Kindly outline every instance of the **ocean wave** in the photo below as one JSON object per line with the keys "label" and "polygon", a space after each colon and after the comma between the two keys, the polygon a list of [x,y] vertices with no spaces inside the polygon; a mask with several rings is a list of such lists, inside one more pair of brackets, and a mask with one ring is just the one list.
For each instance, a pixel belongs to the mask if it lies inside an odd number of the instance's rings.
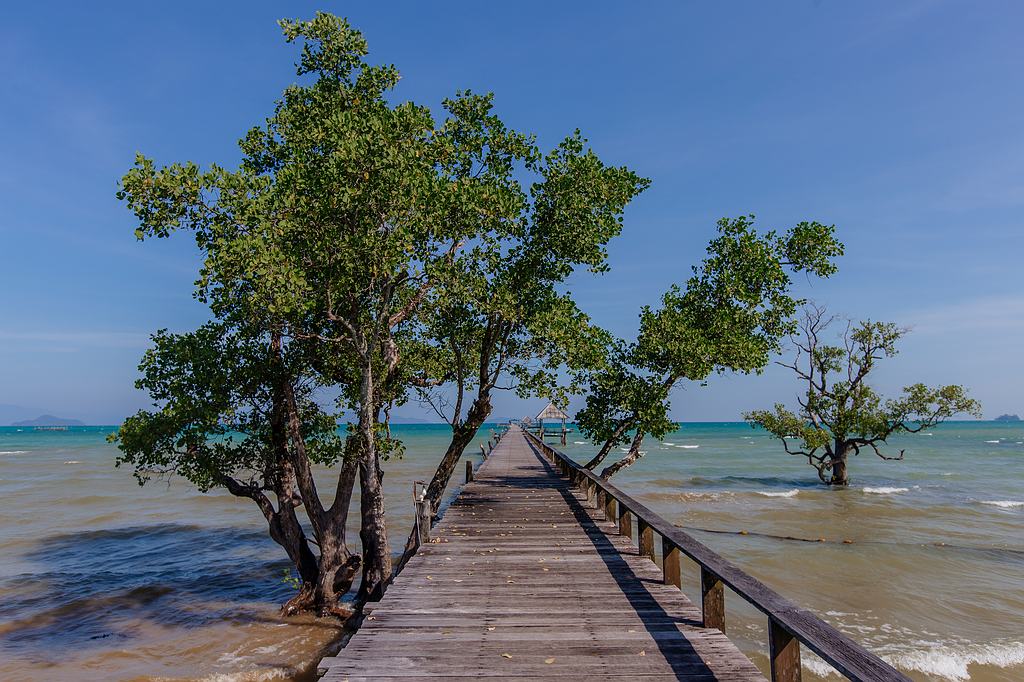
{"label": "ocean wave", "polygon": [[876,494],[893,494],[907,492],[910,488],[902,487],[878,486],[880,487],[866,487],[862,488],[862,492]]}
{"label": "ocean wave", "polygon": [[1024,507],[1024,501],[1006,500],[991,500],[987,501],[981,501],[982,504],[1004,508],[1013,508]]}
{"label": "ocean wave", "polygon": [[78,460],[67,460],[69,461],[65,461],[64,464],[77,464],[82,463]]}
{"label": "ocean wave", "polygon": [[1000,443],[1000,440],[986,440],[983,442],[991,444],[996,444]]}
{"label": "ocean wave", "polygon": [[955,682],[964,682],[971,679],[969,665],[984,665],[1002,668],[1024,665],[1024,642],[996,642],[985,644],[950,646],[925,642],[920,642],[928,648],[917,649],[911,652],[883,655],[890,663],[900,668],[912,670]]}
{"label": "ocean wave", "polygon": [[0,455],[21,454],[25,454],[29,452],[30,451],[20,450],[11,450],[7,451],[0,451]]}
{"label": "ocean wave", "polygon": [[[299,671],[292,667],[272,667],[259,670],[254,670],[229,673],[216,673],[199,678],[204,682],[262,682],[274,680],[283,680],[292,679]],[[181,678],[163,678],[169,680]],[[162,678],[156,678],[159,682]]]}
{"label": "ocean wave", "polygon": [[[899,669],[921,673],[930,677],[955,682],[968,682],[971,678],[969,666],[980,665],[1007,668],[1024,665],[1024,642],[1000,641],[987,644],[947,643],[915,641],[910,651],[891,651],[892,647],[882,646],[883,651],[875,651],[888,663]],[[802,661],[804,667],[818,677],[829,679],[843,679],[836,669],[815,654],[806,651]]]}
{"label": "ocean wave", "polygon": [[692,444],[679,444],[675,447],[686,449],[695,449],[700,447],[700,445]]}
{"label": "ocean wave", "polygon": [[574,441],[574,444],[581,445],[583,445],[588,444],[584,441]]}
{"label": "ocean wave", "polygon": [[823,678],[835,678],[842,679],[841,675],[835,668],[819,657],[811,652],[802,653],[802,665],[816,676]]}
{"label": "ocean wave", "polygon": [[760,491],[755,491],[760,495],[768,497],[774,497],[791,498],[797,496],[799,492],[796,488],[788,491],[782,492]]}

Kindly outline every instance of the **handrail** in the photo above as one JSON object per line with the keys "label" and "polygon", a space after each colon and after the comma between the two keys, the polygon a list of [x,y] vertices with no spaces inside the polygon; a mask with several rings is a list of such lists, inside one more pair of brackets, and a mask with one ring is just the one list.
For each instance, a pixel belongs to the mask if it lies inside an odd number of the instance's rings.
{"label": "handrail", "polygon": [[655,560],[653,533],[661,535],[665,583],[680,586],[679,553],[685,554],[701,567],[702,616],[704,626],[725,630],[723,584],[768,616],[771,675],[773,682],[799,682],[801,674],[799,645],[802,643],[849,679],[859,682],[910,682],[909,678],[817,616],[793,603],[706,546],[609,482],[581,466],[562,452],[548,445],[524,428],[531,446],[545,454],[575,484],[586,487],[588,501],[594,499],[598,509],[603,509],[608,520],[618,522],[620,534],[632,536],[632,516],[636,516],[638,528],[637,544],[640,552]]}

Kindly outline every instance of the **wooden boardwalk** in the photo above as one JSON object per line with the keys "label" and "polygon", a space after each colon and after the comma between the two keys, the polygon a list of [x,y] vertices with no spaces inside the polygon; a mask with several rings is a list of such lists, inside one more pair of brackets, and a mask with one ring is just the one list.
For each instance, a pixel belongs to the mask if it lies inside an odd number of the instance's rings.
{"label": "wooden boardwalk", "polygon": [[676,588],[664,584],[662,571],[619,533],[617,525],[606,520],[530,446],[522,432],[512,428],[431,532],[434,542],[424,546],[410,562],[338,656],[322,660],[325,681],[340,682],[495,678],[585,680],[765,680],[756,667],[718,630],[701,627],[701,610]]}

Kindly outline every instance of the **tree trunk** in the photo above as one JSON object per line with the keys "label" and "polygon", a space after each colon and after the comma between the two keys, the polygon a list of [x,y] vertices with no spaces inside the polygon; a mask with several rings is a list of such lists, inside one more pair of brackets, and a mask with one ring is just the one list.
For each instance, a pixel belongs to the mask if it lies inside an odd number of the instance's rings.
{"label": "tree trunk", "polygon": [[628,429],[630,425],[630,420],[622,420],[616,427],[614,432],[606,441],[597,455],[583,466],[588,470],[592,470],[604,460],[621,437]]}
{"label": "tree trunk", "polygon": [[629,451],[626,456],[603,470],[599,476],[606,481],[619,471],[630,466],[644,455],[640,450],[644,436],[643,430],[638,430],[632,441]]}
{"label": "tree trunk", "polygon": [[489,394],[485,394],[476,398],[470,408],[466,420],[453,427],[453,433],[451,441],[428,486],[425,497],[431,504],[431,513],[435,518],[444,492],[464,451],[476,436],[480,428],[492,411]]}
{"label": "tree trunk", "polygon": [[[476,398],[470,408],[465,421],[453,427],[452,439],[433,476],[425,492],[425,499],[429,501],[433,521],[436,520],[442,496],[466,447],[471,443],[492,411],[489,394]],[[414,526],[407,540],[398,571],[412,555],[417,545],[417,530]]]}
{"label": "tree trunk", "polygon": [[847,468],[847,464],[849,448],[845,443],[837,443],[833,454],[831,458],[831,468],[832,474],[828,485],[839,486],[845,486],[849,484],[849,480]]}
{"label": "tree trunk", "polygon": [[367,601],[377,601],[381,599],[392,574],[392,564],[386,526],[385,507],[382,484],[383,473],[380,467],[379,454],[376,447],[375,430],[379,412],[376,408],[376,393],[374,389],[372,364],[363,368],[359,425],[360,440],[359,449],[361,504],[361,519],[360,536],[363,550],[362,577],[358,598]]}

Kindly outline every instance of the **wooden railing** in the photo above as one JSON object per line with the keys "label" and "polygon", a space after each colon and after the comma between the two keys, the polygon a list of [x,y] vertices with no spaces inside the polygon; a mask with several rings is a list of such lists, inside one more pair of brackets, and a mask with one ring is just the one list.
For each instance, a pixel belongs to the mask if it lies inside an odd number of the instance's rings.
{"label": "wooden railing", "polygon": [[609,521],[617,522],[620,534],[632,538],[634,517],[637,523],[637,545],[640,553],[657,562],[654,534],[660,535],[662,542],[662,561],[665,583],[681,587],[681,556],[685,555],[698,564],[700,570],[702,619],[704,626],[726,631],[724,587],[728,587],[767,616],[770,667],[772,682],[798,682],[801,678],[800,644],[805,645],[847,678],[857,681],[910,682],[909,678],[812,613],[799,607],[607,481],[581,466],[566,455],[526,431],[529,441],[534,448],[546,456],[561,473],[586,492],[587,500],[601,510]]}

